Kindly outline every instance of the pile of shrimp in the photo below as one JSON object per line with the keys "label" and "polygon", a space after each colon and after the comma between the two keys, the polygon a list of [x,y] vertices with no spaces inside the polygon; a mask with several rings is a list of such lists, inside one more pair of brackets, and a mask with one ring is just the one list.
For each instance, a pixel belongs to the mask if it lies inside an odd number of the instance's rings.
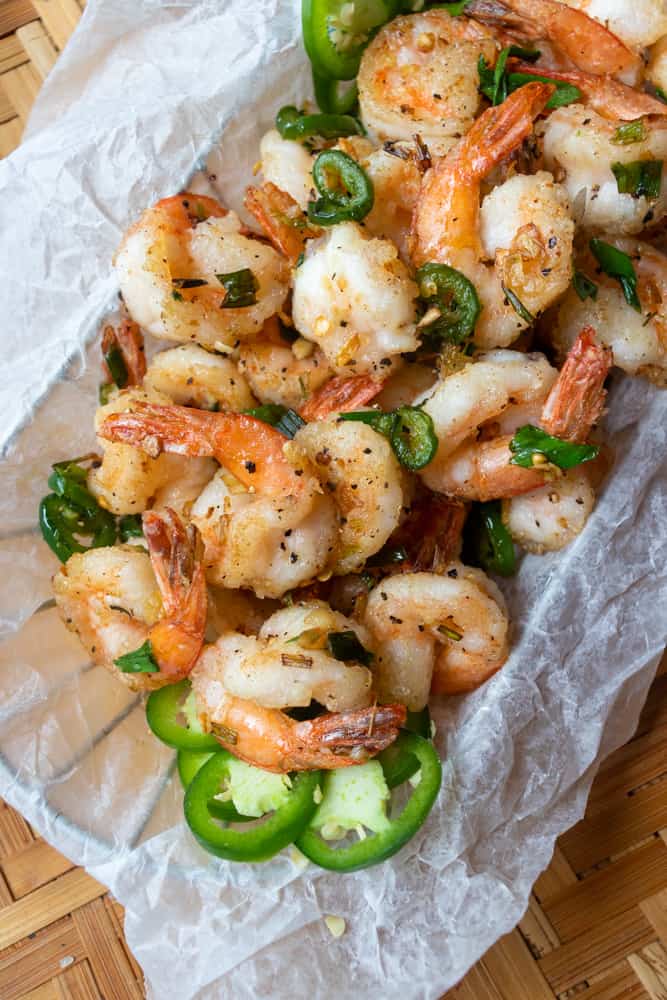
{"label": "pile of shrimp", "polygon": [[[409,711],[421,711],[431,698],[472,692],[503,666],[511,649],[511,625],[498,578],[461,558],[466,521],[475,504],[496,501],[513,544],[538,556],[573,544],[591,514],[610,454],[564,471],[539,455],[529,468],[512,463],[512,436],[528,423],[566,442],[600,442],[607,378],[611,368],[667,385],[667,259],[654,238],[667,213],[663,166],[667,149],[667,16],[658,0],[619,0],[610,12],[601,0],[474,0],[456,17],[442,7],[397,17],[379,30],[363,54],[357,83],[363,135],[303,144],[271,130],[260,140],[261,175],[247,188],[244,218],[207,196],[187,191],[148,207],[126,233],[114,259],[124,312],[103,336],[125,359],[124,386],[112,385],[94,419],[99,452],[88,473],[88,487],[101,507],[115,515],[141,515],[142,538],[73,554],[52,581],[59,612],[92,656],[134,689],[149,690],[189,677],[202,725],[239,759],[276,772],[355,765],[393,742]],[[374,187],[374,206],[364,219],[321,227],[308,220],[314,158],[324,148],[339,148],[361,166]],[[481,307],[472,338],[464,346],[428,338],[434,312],[420,303],[417,270],[427,263],[449,266],[473,284]],[[438,450],[424,468],[410,472],[377,424],[340,418],[351,411],[387,412],[402,406],[415,406],[431,420]],[[480,90],[480,69],[493,72],[501,53],[512,44],[506,68],[524,81],[495,106]],[[619,191],[617,167],[650,163],[659,180],[649,193]],[[620,253],[634,271],[636,299],[592,250],[598,240]],[[144,673],[124,673],[116,661],[148,642],[158,669]],[[251,295],[235,303],[218,277],[252,271]],[[328,640],[332,633],[353,634],[351,659],[337,659]],[[263,416],[267,406],[291,411],[291,436]],[[147,361],[143,339],[171,342]],[[320,714],[305,724],[292,711],[315,706]],[[558,107],[560,83],[579,96]]]}

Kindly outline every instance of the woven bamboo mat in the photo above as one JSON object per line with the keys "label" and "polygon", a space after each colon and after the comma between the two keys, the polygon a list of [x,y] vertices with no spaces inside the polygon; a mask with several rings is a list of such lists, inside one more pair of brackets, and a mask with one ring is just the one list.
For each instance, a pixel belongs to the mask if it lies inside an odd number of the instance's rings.
{"label": "woven bamboo mat", "polygon": [[[605,761],[593,787],[585,819],[561,838],[551,864],[536,884],[528,912],[517,928],[494,946],[456,988],[447,993],[447,1000],[602,1000],[667,1000],[667,660],[654,683],[635,738]],[[96,882],[35,835],[21,816],[0,802],[0,1000],[134,1000],[143,997],[141,972],[124,944],[121,907]],[[30,107],[43,81],[77,22],[83,5],[73,0],[5,0],[0,3],[0,158],[18,146]]]}

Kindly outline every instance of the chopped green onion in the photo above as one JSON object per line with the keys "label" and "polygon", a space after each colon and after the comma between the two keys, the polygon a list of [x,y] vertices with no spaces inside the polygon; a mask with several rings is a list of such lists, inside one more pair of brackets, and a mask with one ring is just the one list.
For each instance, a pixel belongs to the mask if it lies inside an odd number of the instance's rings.
{"label": "chopped green onion", "polygon": [[371,557],[367,561],[367,565],[371,567],[381,567],[394,564],[399,564],[408,560],[407,549],[403,546],[399,546],[385,545],[379,552]]}
{"label": "chopped green onion", "polygon": [[319,136],[326,139],[334,139],[342,136],[359,135],[364,134],[360,124],[354,117],[344,114],[323,113],[310,115],[302,113],[294,106],[284,106],[277,113],[275,122],[276,128],[283,139],[299,141],[314,136]]}
{"label": "chopped green onion", "polygon": [[131,652],[118,657],[114,662],[122,672],[129,673],[152,673],[159,672],[159,668],[153,656],[150,640],[147,639],[143,645],[137,649]]}
{"label": "chopped green onion", "polygon": [[478,317],[481,311],[481,305],[474,285],[459,271],[447,265],[429,262],[420,267],[415,275],[419,286],[420,296],[427,308],[436,308],[439,314],[432,323],[428,323],[425,328],[428,335],[434,335],[450,343],[459,344],[473,335]]}
{"label": "chopped green onion", "polygon": [[654,200],[660,196],[663,160],[641,160],[628,163],[617,162],[610,166],[616,179],[618,192],[629,194],[636,198],[643,197]]}
{"label": "chopped green onion", "polygon": [[48,486],[59,496],[67,499],[88,514],[95,515],[100,509],[97,500],[87,488],[87,470],[78,465],[76,459],[57,463],[52,466],[53,471],[48,478]]}
{"label": "chopped green onion", "polygon": [[246,267],[237,271],[224,274],[216,274],[216,278],[225,289],[226,293],[222,308],[242,308],[251,306],[257,303],[256,293],[259,288],[259,284],[253,272]]}
{"label": "chopped green onion", "polygon": [[654,86],[655,93],[659,100],[660,100],[664,103],[667,103],[667,94],[662,88],[658,86]]}
{"label": "chopped green onion", "polygon": [[531,324],[535,322],[535,318],[530,312],[522,303],[518,297],[509,287],[504,284],[500,285],[509,303],[517,314],[527,323]]}
{"label": "chopped green onion", "polygon": [[501,515],[501,505],[499,501],[492,501],[474,505],[465,526],[464,535],[464,550],[463,557],[466,561],[479,566],[487,572],[491,572],[507,578],[516,572],[515,551],[511,535],[503,523]]}
{"label": "chopped green onion", "polygon": [[626,302],[637,311],[641,313],[641,305],[637,292],[637,276],[631,259],[627,254],[613,246],[597,238],[592,238],[589,244],[591,250],[599,264],[602,271],[611,277],[616,278],[621,285]]}
{"label": "chopped green onion", "polygon": [[180,289],[189,289],[196,288],[208,285],[207,281],[203,279],[173,278],[171,282],[174,287]]}
{"label": "chopped green onion", "polygon": [[454,641],[460,641],[463,637],[463,633],[459,632],[454,629],[444,625],[440,625],[437,629],[438,632],[444,636]]}
{"label": "chopped green onion", "polygon": [[598,286],[581,271],[575,270],[572,280],[573,287],[580,300],[585,301],[588,297],[594,300],[597,298]]}
{"label": "chopped green onion", "polygon": [[372,182],[361,166],[351,157],[340,150],[328,149],[320,153],[316,159],[312,171],[314,184],[320,196],[308,204],[308,218],[312,223],[322,226],[328,226],[349,220],[361,221],[372,209],[374,201],[374,191]]}
{"label": "chopped green onion", "polygon": [[617,127],[611,140],[612,144],[627,145],[643,141],[649,135],[643,118],[634,121],[623,123]]}
{"label": "chopped green onion", "polygon": [[535,467],[534,455],[542,455],[552,464],[566,470],[593,459],[598,455],[600,449],[596,446],[571,442],[552,436],[539,428],[529,424],[518,429],[511,441],[509,446],[512,453],[511,463],[526,468]]}
{"label": "chopped green onion", "polygon": [[248,414],[272,426],[290,439],[294,437],[298,430],[306,424],[298,413],[279,404],[273,404],[269,403],[243,411]]}
{"label": "chopped green onion", "polygon": [[127,385],[128,379],[128,370],[120,347],[114,342],[110,348],[104,353],[103,357],[113,381],[117,387],[122,389]]}
{"label": "chopped green onion", "polygon": [[575,86],[567,82],[540,75],[514,72],[508,74],[508,92],[512,93],[517,89],[532,82],[540,82],[553,85],[556,89],[554,93],[545,106],[545,110],[552,110],[581,100],[582,92]]}
{"label": "chopped green onion", "polygon": [[582,97],[580,89],[565,81],[557,80],[544,76],[518,72],[508,72],[506,65],[509,57],[516,57],[528,62],[536,62],[541,54],[538,50],[527,49],[513,45],[503,49],[499,54],[493,70],[481,54],[478,61],[478,70],[480,82],[479,89],[491,102],[494,106],[500,104],[514,91],[525,84],[535,81],[551,84],[557,89],[546,105],[546,109],[552,109],[572,103]]}
{"label": "chopped green onion", "polygon": [[339,660],[358,662],[365,666],[369,666],[374,656],[362,644],[354,631],[348,630],[339,632],[330,632],[327,636],[327,646],[332,656]]}
{"label": "chopped green onion", "polygon": [[129,538],[143,537],[142,519],[140,514],[134,514],[121,516],[118,523],[119,536],[122,542],[127,542]]}
{"label": "chopped green onion", "polygon": [[99,384],[98,395],[99,405],[104,406],[109,402],[112,392],[118,388],[114,382],[104,383]]}

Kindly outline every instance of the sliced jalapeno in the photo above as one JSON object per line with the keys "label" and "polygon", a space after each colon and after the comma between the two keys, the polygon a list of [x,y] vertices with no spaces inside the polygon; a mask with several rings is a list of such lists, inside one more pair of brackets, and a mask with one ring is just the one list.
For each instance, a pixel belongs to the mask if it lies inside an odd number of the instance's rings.
{"label": "sliced jalapeno", "polygon": [[216,751],[220,749],[220,745],[213,735],[204,732],[198,720],[194,698],[189,680],[185,679],[177,683],[163,687],[151,693],[146,704],[147,721],[154,734],[167,745],[177,749],[201,751]]}
{"label": "sliced jalapeno", "polygon": [[313,168],[313,181],[320,197],[308,203],[308,218],[313,223],[322,226],[328,226],[350,220],[360,221],[371,211],[374,201],[374,192],[372,182],[361,166],[352,158],[340,150],[331,149],[321,152],[316,159]]}
{"label": "sliced jalapeno", "polygon": [[323,113],[319,114],[302,114],[295,106],[285,106],[279,110],[276,116],[275,125],[282,138],[297,141],[317,136],[327,139],[333,139],[343,136],[357,135],[364,134],[360,124],[354,117],[344,114]]}
{"label": "sliced jalapeno", "polygon": [[420,297],[429,309],[434,308],[439,314],[426,328],[431,335],[435,335],[450,343],[459,344],[472,336],[481,310],[481,304],[474,286],[465,275],[448,265],[429,262],[418,269],[416,276],[420,292]]}
{"label": "sliced jalapeno", "polygon": [[302,22],[304,45],[315,71],[321,75],[338,80],[349,80],[356,76],[363,51],[375,31],[396,13],[399,5],[397,0],[356,0],[352,4],[344,0],[302,0]]}
{"label": "sliced jalapeno", "polygon": [[239,829],[222,826],[211,813],[211,806],[229,778],[230,754],[222,752],[215,754],[198,772],[186,791],[184,806],[185,818],[194,836],[205,849],[218,856],[232,861],[258,862],[267,860],[296,839],[306,827],[316,809],[315,794],[321,779],[320,771],[303,771],[291,776],[291,787],[285,802],[260,823],[249,828]]}
{"label": "sliced jalapeno", "polygon": [[410,406],[402,406],[395,411],[395,419],[390,438],[392,447],[401,464],[411,471],[418,471],[430,463],[435,455],[438,447],[438,441],[431,417],[421,409]]}
{"label": "sliced jalapeno", "polygon": [[[86,551],[91,547],[95,548],[113,545],[116,540],[116,524],[112,515],[98,507],[94,512],[86,512],[62,496],[52,493],[42,499],[39,508],[39,524],[42,536],[51,549],[61,562],[65,563],[73,553]],[[78,537],[90,539],[90,545],[83,545]]]}
{"label": "sliced jalapeno", "polygon": [[[411,753],[406,751],[404,745],[400,740],[397,740],[376,756],[382,767],[387,786],[391,789],[398,786],[411,777],[419,768],[419,760]],[[417,712],[408,711],[403,729],[415,733],[424,739],[431,740],[431,721],[428,706]]]}
{"label": "sliced jalapeno", "polygon": [[[420,779],[406,805],[398,817],[389,821],[382,831],[370,834],[348,846],[336,847],[325,840],[313,826],[308,826],[296,841],[296,847],[313,862],[326,869],[342,872],[351,872],[372,866],[389,858],[414,836],[425,821],[438,795],[442,778],[441,762],[432,744],[414,733],[402,732],[396,741],[401,752],[415,756],[420,774]],[[326,797],[326,778],[324,793]]]}
{"label": "sliced jalapeno", "polygon": [[467,558],[485,570],[506,577],[513,575],[516,569],[516,562],[514,546],[511,535],[502,520],[500,501],[491,501],[474,506],[465,529],[465,537]]}
{"label": "sliced jalapeno", "polygon": [[358,90],[356,82],[346,83],[321,75],[313,68],[312,74],[315,97],[320,110],[325,113],[340,115],[351,114],[356,107],[358,96]]}

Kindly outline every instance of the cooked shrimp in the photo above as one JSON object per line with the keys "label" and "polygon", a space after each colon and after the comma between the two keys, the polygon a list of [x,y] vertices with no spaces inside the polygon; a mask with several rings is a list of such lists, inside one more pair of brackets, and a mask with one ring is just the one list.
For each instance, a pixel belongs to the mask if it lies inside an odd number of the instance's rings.
{"label": "cooked shrimp", "polygon": [[638,279],[638,295],[642,308],[640,313],[628,305],[618,282],[598,270],[597,263],[588,252],[577,261],[582,269],[593,278],[598,287],[596,298],[581,301],[573,288],[568,292],[559,307],[556,319],[551,329],[551,337],[561,355],[568,351],[583,324],[589,324],[595,329],[597,342],[613,349],[613,363],[629,374],[643,376],[661,386],[667,385],[667,257],[650,245],[634,239],[609,237],[608,241],[617,248],[630,256]]}
{"label": "cooked shrimp", "polygon": [[375,639],[377,650],[375,670],[380,700],[400,701],[411,710],[419,710],[426,704],[431,688],[437,693],[451,694],[474,690],[502,666],[508,655],[508,619],[500,590],[480,571],[453,561],[443,575],[422,572],[393,576],[382,581],[370,594],[363,620]]}
{"label": "cooked shrimp", "polygon": [[251,701],[229,695],[219,683],[208,684],[206,675],[197,668],[193,673],[193,686],[196,693],[202,724],[213,732],[220,744],[238,758],[263,769],[279,773],[317,769],[336,769],[362,763],[394,742],[406,716],[405,707],[399,704],[374,706],[340,713],[327,713],[312,720],[298,722],[279,710],[264,708]]}
{"label": "cooked shrimp", "polygon": [[[156,337],[181,342],[194,341],[205,347],[226,353],[232,350],[238,340],[258,332],[268,318],[279,311],[289,291],[289,268],[287,262],[271,247],[246,235],[236,213],[228,212],[212,199],[187,192],[175,197],[164,199],[145,211],[125,235],[115,259],[121,291],[131,318]],[[227,307],[228,293],[218,277],[249,270],[256,286],[252,304]]]}
{"label": "cooked shrimp", "polygon": [[311,239],[320,234],[320,228],[312,226],[297,201],[289,194],[270,182],[266,182],[260,187],[248,186],[244,202],[245,207],[255,218],[277,251],[287,258],[295,266],[305,249],[307,239]]}
{"label": "cooked shrimp", "polygon": [[403,477],[399,464],[387,440],[366,424],[354,422],[338,422],[334,419],[318,420],[303,427],[296,435],[295,442],[304,449],[324,488],[330,491],[340,515],[340,533],[337,546],[328,565],[336,576],[361,570],[368,558],[380,550],[397,526],[404,502]]}
{"label": "cooked shrimp", "polygon": [[618,37],[627,47],[637,50],[652,45],[667,33],[667,13],[661,0],[562,0],[569,6],[583,11],[590,17],[602,24]]}
{"label": "cooked shrimp", "polygon": [[263,402],[280,404],[298,411],[309,396],[318,390],[332,375],[333,371],[322,350],[311,342],[300,338],[291,343],[284,339],[277,322],[270,321],[259,336],[242,344],[239,351],[239,369],[247,379],[255,395]]}
{"label": "cooked shrimp", "polygon": [[[115,350],[119,352],[127,373],[127,379],[122,387],[141,386],[146,369],[145,351],[143,337],[137,324],[125,316],[116,326],[109,324],[104,327],[101,346],[103,357],[106,358],[109,353]],[[110,382],[114,382],[114,377],[105,361],[103,366],[106,377]]]}
{"label": "cooked shrimp", "polygon": [[452,17],[444,9],[395,18],[380,30],[363,54],[358,76],[359,98],[361,117],[368,132],[379,140],[411,139],[418,132],[434,154],[444,154],[461,135],[467,131],[480,107],[478,64],[480,56],[493,63],[498,46],[492,32],[482,25],[465,17]]}
{"label": "cooked shrimp", "polygon": [[326,564],[337,538],[337,517],[332,499],[325,495],[302,449],[260,420],[241,414],[212,413],[175,406],[157,406],[145,403],[137,406],[134,412],[109,417],[101,429],[103,436],[149,450],[153,455],[165,451],[194,456],[214,456],[223,466],[195,503],[190,514],[204,538],[207,578],[221,587],[251,587],[259,596],[277,597],[317,576]]}
{"label": "cooked shrimp", "polygon": [[642,64],[639,55],[606,27],[587,13],[557,0],[471,0],[466,9],[466,14],[488,24],[511,30],[515,36],[528,40],[547,39],[579,69],[592,74],[622,75],[630,82],[634,82]]}
{"label": "cooked shrimp", "polygon": [[667,34],[656,42],[650,50],[646,70],[646,78],[656,87],[661,89],[663,93],[667,93]]}
{"label": "cooked shrimp", "polygon": [[581,533],[594,507],[595,493],[585,467],[577,467],[565,472],[562,477],[531,492],[504,500],[502,504],[502,517],[515,542],[528,551],[539,554],[564,548]]}
{"label": "cooked shrimp", "polygon": [[625,164],[640,160],[656,160],[664,162],[667,157],[667,118],[644,122],[644,138],[627,144],[618,143],[618,124],[605,119],[591,109],[576,104],[555,110],[542,126],[544,159],[546,166],[560,176],[571,203],[573,217],[578,225],[590,231],[623,234],[637,234],[649,223],[657,223],[667,215],[667,180],[663,166],[660,193],[656,199],[619,192],[617,180],[612,170],[612,164]]}
{"label": "cooked shrimp", "polygon": [[208,352],[195,344],[176,347],[156,354],[148,366],[143,385],[168,397],[175,403],[210,410],[224,410],[239,411],[252,407],[255,401],[245,378],[233,360]]}
{"label": "cooked shrimp", "polygon": [[321,238],[309,241],[304,261],[295,272],[293,294],[293,319],[296,328],[305,338],[319,344],[336,372],[351,374],[374,371],[383,376],[396,356],[417,348],[415,305],[418,289],[398,255],[396,248],[388,240],[367,238],[358,224],[348,222],[334,226]]}
{"label": "cooked shrimp", "polygon": [[[477,429],[490,421],[496,421],[509,406],[543,404],[557,377],[557,372],[542,355],[503,350],[482,355],[478,361],[443,379],[423,406],[432,419],[439,444],[434,460],[420,473],[424,481],[434,491],[461,495],[456,488],[461,483],[458,459],[460,449],[469,444],[490,462],[493,453],[489,447],[493,442],[476,442]],[[508,476],[523,477],[529,489],[544,482],[540,473],[510,465],[507,470]],[[507,446],[499,466],[508,465]],[[493,465],[494,476],[500,476],[499,467]]]}
{"label": "cooked shrimp", "polygon": [[[438,381],[438,371],[433,363],[410,362],[405,364],[392,373],[383,385],[375,401],[382,410],[387,411],[411,404],[418,398],[425,398],[435,387]],[[465,364],[469,363],[470,359],[466,357]]]}
{"label": "cooked shrimp", "polygon": [[282,606],[279,601],[272,599],[259,599],[251,590],[236,590],[209,585],[208,590],[208,602],[207,641],[213,642],[223,634],[230,632],[239,632],[244,635],[256,635],[265,621]]}
{"label": "cooked shrimp", "polygon": [[[131,546],[100,548],[74,554],[54,577],[53,584],[56,602],[67,627],[76,633],[96,664],[105,665],[133,690],[152,690],[188,676],[201,651],[206,623],[207,596],[197,529],[184,527],[173,511],[166,510],[161,513],[150,511],[143,515],[144,534],[148,545],[148,553]],[[149,673],[125,673],[114,663],[119,657],[139,649],[148,641],[157,670]]]}
{"label": "cooked shrimp", "polygon": [[282,709],[309,706],[313,699],[330,711],[338,712],[366,707],[372,702],[371,690],[374,677],[368,668],[355,661],[345,662],[334,657],[327,648],[328,633],[354,632],[365,649],[372,649],[372,641],[365,627],[334,611],[324,601],[310,601],[279,610],[264,623],[257,637],[228,632],[222,635],[215,644],[206,648],[197,665],[197,676],[206,675],[207,701],[211,701],[213,684],[217,684],[232,696],[249,700],[264,708]]}
{"label": "cooked shrimp", "polygon": [[261,169],[265,182],[288,194],[302,211],[306,210],[313,184],[312,177],[313,156],[303,143],[282,138],[276,129],[272,129],[261,138],[260,145]]}
{"label": "cooked shrimp", "polygon": [[409,257],[409,238],[412,214],[417,203],[422,176],[415,144],[388,143],[384,149],[376,149],[361,157],[360,162],[374,187],[375,198],[372,210],[364,219],[364,226],[367,232],[374,236],[390,240],[398,249],[402,258],[407,261]]}
{"label": "cooked shrimp", "polygon": [[552,92],[551,86],[531,83],[515,91],[504,103],[483,113],[460,143],[425,176],[412,225],[412,253],[416,266],[428,261],[447,264],[464,273],[475,286],[483,308],[476,326],[475,341],[482,347],[507,346],[532,322],[528,314],[519,314],[509,300],[508,289],[530,313],[537,314],[553,302],[569,285],[574,228],[564,190],[545,171],[532,176],[514,176],[493,190],[484,201],[480,212],[480,181],[531,132],[534,118],[540,113]]}
{"label": "cooked shrimp", "polygon": [[[111,442],[101,435],[97,437],[103,452],[100,465],[91,469],[88,475],[88,486],[103,507],[118,515],[140,513],[157,502],[156,498],[161,494],[161,500],[182,511],[183,505],[196,498],[215,472],[215,465],[207,458],[190,459],[175,455],[159,455],[151,456],[139,448],[122,443]],[[134,388],[115,393],[109,402],[96,411],[95,426],[98,433],[107,419],[127,413],[143,402],[161,404],[170,402],[169,397],[152,389],[145,390]]]}

